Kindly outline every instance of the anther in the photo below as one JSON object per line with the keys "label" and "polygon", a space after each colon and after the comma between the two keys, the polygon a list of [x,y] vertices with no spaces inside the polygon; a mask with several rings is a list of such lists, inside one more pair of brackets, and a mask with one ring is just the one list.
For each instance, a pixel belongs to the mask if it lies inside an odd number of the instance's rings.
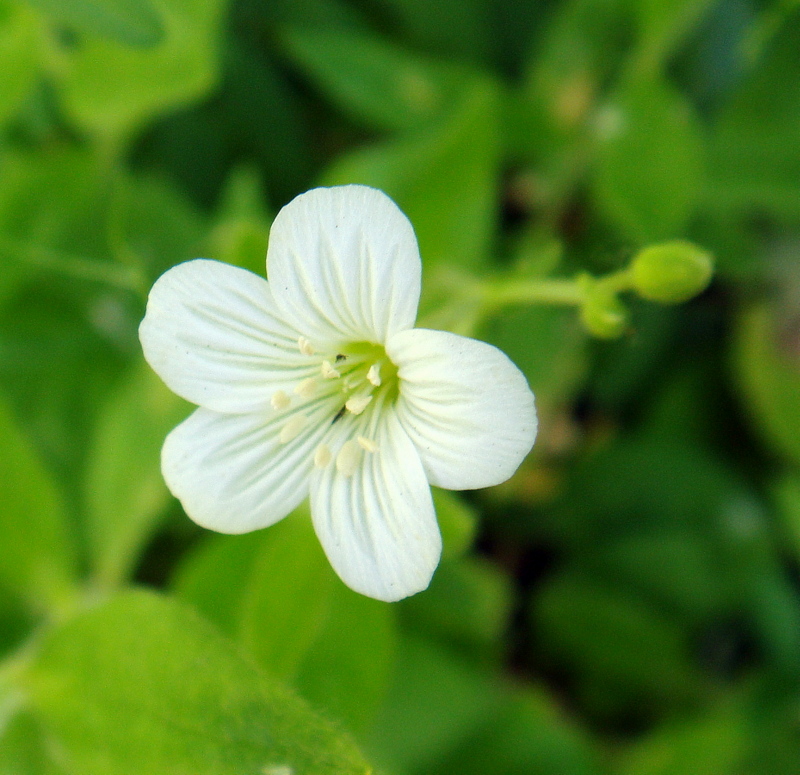
{"label": "anther", "polygon": [[291,399],[284,390],[277,390],[272,396],[270,402],[273,409],[277,411],[283,410],[289,407],[291,403]]}
{"label": "anther", "polygon": [[323,359],[321,366],[321,372],[322,376],[326,379],[332,379],[341,377],[339,371],[335,369],[329,361]]}
{"label": "anther", "polygon": [[281,429],[279,438],[281,443],[285,444],[296,438],[308,423],[308,417],[301,414],[296,414],[290,418],[288,422]]}
{"label": "anther", "polygon": [[314,354],[314,349],[308,339],[302,336],[298,340],[298,346],[300,351],[302,355],[310,356]]}
{"label": "anther", "polygon": [[345,404],[348,411],[355,415],[360,415],[366,408],[372,399],[372,395],[356,395],[347,400]]}
{"label": "anther", "polygon": [[318,446],[315,452],[314,459],[314,465],[318,468],[322,469],[328,466],[332,460],[332,454],[330,448],[324,443]]}
{"label": "anther", "polygon": [[370,383],[376,387],[381,385],[380,373],[379,364],[373,364],[369,369],[367,373],[367,379]]}
{"label": "anther", "polygon": [[348,440],[342,446],[336,458],[336,467],[339,473],[346,477],[352,476],[358,468],[361,452],[358,444],[352,440]]}
{"label": "anther", "polygon": [[317,389],[317,379],[310,377],[305,379],[296,385],[293,392],[300,397],[307,399],[313,397]]}
{"label": "anther", "polygon": [[357,436],[357,442],[366,452],[371,453],[375,453],[378,449],[378,445],[373,441],[363,436]]}

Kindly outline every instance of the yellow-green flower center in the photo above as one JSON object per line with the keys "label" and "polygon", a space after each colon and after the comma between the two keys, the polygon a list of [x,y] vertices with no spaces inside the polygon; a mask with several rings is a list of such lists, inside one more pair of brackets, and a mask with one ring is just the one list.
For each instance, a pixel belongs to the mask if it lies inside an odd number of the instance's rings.
{"label": "yellow-green flower center", "polygon": [[[346,476],[353,475],[364,454],[374,454],[379,451],[377,443],[364,430],[376,425],[370,421],[370,415],[392,405],[399,395],[399,380],[397,367],[388,356],[383,346],[368,341],[343,344],[332,353],[318,354],[309,340],[301,337],[298,342],[300,352],[319,364],[319,372],[295,384],[291,395],[281,390],[275,392],[271,399],[273,410],[286,413],[286,420],[280,429],[279,439],[281,443],[289,443],[307,430],[310,421],[306,412],[311,405],[321,401],[330,408],[330,433],[326,434],[326,439],[318,445],[314,455],[314,464],[319,468],[325,468],[334,461],[338,471]],[[333,433],[333,427],[344,420],[342,424]]]}

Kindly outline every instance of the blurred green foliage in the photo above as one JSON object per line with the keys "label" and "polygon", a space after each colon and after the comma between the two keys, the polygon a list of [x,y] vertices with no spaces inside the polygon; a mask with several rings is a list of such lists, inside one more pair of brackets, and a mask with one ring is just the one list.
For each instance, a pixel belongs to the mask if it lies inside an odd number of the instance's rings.
{"label": "blurred green foliage", "polygon": [[[495,775],[798,775],[800,758],[800,4],[785,0],[0,0],[0,775],[160,775],[164,773],[491,773]],[[145,367],[136,338],[148,288],[167,267],[203,254],[263,273],[269,223],[282,204],[313,185],[356,182],[377,186],[395,198],[417,229],[426,274],[421,322],[485,338],[505,350],[526,374],[537,397],[541,428],[535,449],[513,480],[489,492],[435,494],[446,553],[429,591],[391,607],[345,589],[326,562],[303,510],[264,532],[238,537],[206,535],[186,519],[160,479],[158,450],[165,434],[190,410]],[[638,251],[678,240],[694,242],[716,258],[712,287],[687,304],[663,307],[632,297],[627,268]],[[592,302],[568,297],[578,275]],[[519,291],[546,287],[555,307]]]}

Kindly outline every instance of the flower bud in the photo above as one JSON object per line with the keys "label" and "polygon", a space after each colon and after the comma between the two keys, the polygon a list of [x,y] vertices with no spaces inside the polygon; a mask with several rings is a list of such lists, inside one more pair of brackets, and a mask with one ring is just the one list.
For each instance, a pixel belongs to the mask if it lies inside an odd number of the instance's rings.
{"label": "flower bud", "polygon": [[624,306],[615,293],[605,289],[591,277],[583,276],[580,281],[584,291],[584,299],[580,313],[582,323],[593,336],[604,339],[612,339],[621,336],[627,328],[629,319],[628,309]]}
{"label": "flower bud", "polygon": [[665,304],[671,304],[684,302],[702,292],[710,281],[713,271],[713,260],[710,254],[688,241],[677,240],[646,247],[635,256],[631,264],[631,275],[632,287],[642,298]]}

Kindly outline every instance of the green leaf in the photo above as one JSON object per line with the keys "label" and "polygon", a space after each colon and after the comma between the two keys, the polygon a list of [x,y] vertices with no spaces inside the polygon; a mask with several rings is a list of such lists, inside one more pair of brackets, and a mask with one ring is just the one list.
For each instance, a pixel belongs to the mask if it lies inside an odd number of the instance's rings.
{"label": "green leaf", "polygon": [[580,324],[574,311],[543,306],[509,307],[487,320],[478,336],[504,351],[526,376],[535,395],[540,416],[546,420],[555,408],[564,403],[577,388],[587,369],[587,337]]}
{"label": "green leaf", "polygon": [[206,227],[195,207],[179,189],[167,179],[150,174],[138,174],[119,178],[115,188],[112,203],[113,218],[110,229],[116,254],[141,270],[146,277],[155,278],[175,264],[196,258],[200,254]]}
{"label": "green leaf", "polygon": [[63,775],[63,770],[54,763],[48,752],[47,745],[37,720],[28,712],[19,712],[5,725],[0,722],[0,774],[5,775]]}
{"label": "green leaf", "polygon": [[[103,226],[106,207],[100,196],[103,179],[91,154],[84,151],[58,149],[40,153],[22,152],[3,154],[0,181],[0,258],[3,262],[3,270],[0,274],[0,301],[10,298],[22,283],[38,272],[40,266],[55,269],[68,262],[59,255],[61,251],[84,258],[107,257],[107,247]],[[42,256],[42,248],[50,249]]]}
{"label": "green leaf", "polygon": [[283,678],[316,706],[347,722],[350,728],[363,728],[371,721],[385,693],[394,659],[394,619],[392,606],[353,593],[336,578],[314,534],[307,509],[301,509],[275,526],[246,536],[214,537],[186,560],[179,571],[175,584],[178,593],[241,642],[270,674]]}
{"label": "green leaf", "polygon": [[239,628],[242,640],[257,660],[270,674],[285,679],[294,674],[302,657],[317,637],[329,608],[334,578],[313,531],[307,508],[271,527],[255,563],[240,609]]}
{"label": "green leaf", "polygon": [[238,167],[231,172],[221,195],[213,230],[210,236],[211,254],[217,259],[249,270],[262,276],[265,272],[265,259],[268,242],[269,227],[271,220],[266,206],[259,173],[252,167]]}
{"label": "green leaf", "polygon": [[791,328],[787,327],[784,340],[775,312],[763,303],[746,309],[739,317],[733,351],[735,371],[745,406],[758,432],[771,447],[799,465],[800,463],[800,363],[791,347]]}
{"label": "green leaf", "polygon": [[12,592],[6,583],[0,583],[0,659],[19,645],[35,626],[37,619],[24,603],[21,592]]}
{"label": "green leaf", "polygon": [[447,559],[457,557],[464,554],[472,546],[477,530],[478,512],[457,493],[437,488],[432,488],[434,504],[443,542],[442,558]]}
{"label": "green leaf", "polygon": [[158,114],[187,104],[208,93],[215,83],[218,75],[217,57],[219,26],[225,0],[153,0],[154,9],[161,19],[164,29],[163,39],[153,47],[137,49],[103,38],[87,37],[79,41],[76,48],[68,52],[69,65],[62,84],[64,104],[69,114],[82,129],[117,140],[124,139]]}
{"label": "green leaf", "polygon": [[698,677],[692,664],[688,636],[676,621],[631,595],[604,588],[580,572],[564,573],[548,585],[533,601],[533,628],[540,646],[555,664],[577,676],[576,683],[584,701],[593,712],[606,717],[615,713],[635,711],[646,716],[655,709],[684,702],[699,690]]}
{"label": "green leaf", "polygon": [[396,130],[409,129],[428,121],[452,103],[460,92],[468,74],[453,65],[429,61],[411,52],[363,32],[324,29],[290,28],[283,34],[283,40],[290,56],[331,99],[355,118],[379,129]]}
{"label": "green leaf", "polygon": [[80,32],[110,38],[122,44],[141,47],[153,46],[160,42],[165,33],[158,13],[149,0],[66,0],[27,0],[56,21],[69,26]]}
{"label": "green leaf", "polygon": [[409,39],[418,49],[432,51],[456,60],[486,63],[492,52],[494,29],[490,7],[482,0],[440,0],[434,3],[427,0],[380,0],[379,6],[387,8],[399,34],[405,39]]}
{"label": "green leaf", "polygon": [[719,113],[710,141],[710,178],[706,193],[709,206],[742,214],[767,212],[776,219],[794,224],[800,222],[800,199],[797,180],[800,175],[800,144],[796,141],[800,133],[800,79],[786,76],[800,69],[800,11],[790,16],[745,81]]}
{"label": "green leaf", "polygon": [[73,770],[84,775],[141,775],[145,773],[169,773],[173,775],[230,775],[288,772],[298,775],[364,775],[370,770],[350,741],[308,709],[300,699],[266,679],[235,647],[195,614],[175,602],[149,593],[140,591],[123,594],[80,615],[48,636],[26,679],[31,706]]}
{"label": "green leaf", "polygon": [[87,522],[96,578],[103,585],[119,584],[132,570],[137,556],[171,499],[160,472],[160,450],[166,434],[188,414],[189,406],[172,393],[142,360],[133,367],[102,410],[88,455],[85,483]]}
{"label": "green leaf", "polygon": [[395,772],[425,773],[436,771],[434,765],[495,714],[502,700],[502,691],[499,682],[455,656],[447,648],[409,632],[400,643],[397,663],[388,697],[366,744],[377,757]]}
{"label": "green leaf", "polygon": [[[292,685],[315,707],[344,722],[349,730],[360,731],[370,727],[387,692],[395,657],[396,641],[394,612],[388,604],[362,596],[345,587],[335,578],[326,616],[313,642],[299,662]],[[262,631],[268,630],[268,622],[262,623]]]}
{"label": "green leaf", "polygon": [[694,212],[703,181],[703,147],[700,132],[688,102],[659,78],[633,78],[626,80],[597,117],[596,132],[598,141],[594,187],[598,205],[610,221],[626,235],[640,243],[670,239],[681,236],[690,217]]}
{"label": "green leaf", "polygon": [[640,65],[646,65],[653,68],[662,65],[675,48],[696,26],[712,3],[712,0],[639,0],[632,4],[632,9],[638,18],[639,30],[636,56]]}
{"label": "green leaf", "polygon": [[743,755],[748,747],[748,725],[740,707],[723,705],[704,717],[691,719],[687,722],[665,726],[636,744],[624,755],[618,775],[684,775],[689,772],[698,775],[729,775],[733,772],[740,772]]}
{"label": "green leaf", "polygon": [[596,554],[590,559],[591,566],[607,583],[634,590],[660,606],[677,611],[690,622],[700,625],[725,607],[733,596],[735,587],[730,578],[730,574],[723,569],[709,541],[688,531],[664,529],[647,534],[622,537],[598,546]]}
{"label": "green leaf", "polygon": [[535,170],[535,194],[549,206],[564,207],[577,178],[585,176],[586,152],[591,119],[596,115],[598,102],[615,79],[630,45],[634,23],[627,0],[564,0],[553,7],[543,26],[541,40],[532,48],[525,79],[515,101],[510,101],[504,128],[510,148],[515,157],[523,157]]}
{"label": "green leaf", "polygon": [[559,711],[554,700],[535,687],[528,687],[508,698],[500,712],[475,734],[471,736],[437,767],[439,772],[466,775],[521,775],[596,775],[601,771],[589,742]]}
{"label": "green leaf", "polygon": [[240,610],[255,565],[267,539],[267,531],[255,531],[248,534],[223,536],[212,534],[186,555],[178,567],[171,586],[179,598],[192,604],[199,612],[227,635],[235,638],[238,633]]}
{"label": "green leaf", "polygon": [[800,476],[796,474],[785,474],[773,485],[773,493],[777,508],[777,514],[781,521],[782,527],[790,548],[796,558],[800,558]]}
{"label": "green leaf", "polygon": [[359,183],[377,187],[391,196],[410,219],[417,234],[423,261],[428,266],[449,262],[474,267],[485,260],[497,221],[499,164],[498,92],[494,82],[480,79],[472,84],[454,110],[440,121],[406,136],[340,157],[322,178],[325,185]]}
{"label": "green leaf", "polygon": [[0,578],[9,588],[18,592],[29,604],[38,609],[57,608],[68,602],[71,597],[76,574],[76,561],[63,502],[60,494],[30,443],[17,426],[9,408],[0,399],[0,534]]}
{"label": "green leaf", "polygon": [[419,631],[434,635],[458,650],[480,660],[495,660],[500,656],[503,646],[502,641],[509,625],[512,603],[512,590],[508,577],[494,565],[483,559],[471,557],[442,562],[426,592],[403,601],[399,607],[406,622]]}
{"label": "green leaf", "polygon": [[0,125],[15,115],[34,85],[39,70],[41,53],[41,30],[36,18],[25,6],[3,0],[0,4],[0,70],[2,74],[3,84],[0,90]]}

